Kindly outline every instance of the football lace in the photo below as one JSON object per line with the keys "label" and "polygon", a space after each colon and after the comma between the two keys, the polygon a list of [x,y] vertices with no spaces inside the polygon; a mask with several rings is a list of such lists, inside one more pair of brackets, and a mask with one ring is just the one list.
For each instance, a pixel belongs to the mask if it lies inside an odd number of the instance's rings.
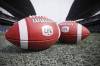
{"label": "football lace", "polygon": [[42,16],[32,16],[33,23],[34,22],[55,22],[53,20],[46,18],[48,17]]}

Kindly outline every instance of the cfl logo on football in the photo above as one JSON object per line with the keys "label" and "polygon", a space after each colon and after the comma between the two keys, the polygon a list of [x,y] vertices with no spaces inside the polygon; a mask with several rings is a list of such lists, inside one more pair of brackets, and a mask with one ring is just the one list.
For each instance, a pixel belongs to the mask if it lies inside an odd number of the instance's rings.
{"label": "cfl logo on football", "polygon": [[42,27],[42,34],[45,36],[52,36],[53,34],[53,29],[50,25],[46,25]]}
{"label": "cfl logo on football", "polygon": [[64,26],[61,28],[61,32],[69,32],[69,27],[68,26]]}

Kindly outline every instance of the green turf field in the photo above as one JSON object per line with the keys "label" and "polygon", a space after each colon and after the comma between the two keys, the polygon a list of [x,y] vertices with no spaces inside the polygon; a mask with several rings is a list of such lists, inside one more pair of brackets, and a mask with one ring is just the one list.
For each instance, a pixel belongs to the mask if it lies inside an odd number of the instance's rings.
{"label": "green turf field", "polygon": [[19,49],[12,45],[7,41],[5,39],[3,35],[0,35],[0,66],[100,66],[100,33],[94,33],[92,34],[86,39],[77,44],[68,44],[58,43],[54,45],[50,48],[46,50],[38,52],[28,51],[26,51]]}
{"label": "green turf field", "polygon": [[0,32],[0,36],[4,34]]}

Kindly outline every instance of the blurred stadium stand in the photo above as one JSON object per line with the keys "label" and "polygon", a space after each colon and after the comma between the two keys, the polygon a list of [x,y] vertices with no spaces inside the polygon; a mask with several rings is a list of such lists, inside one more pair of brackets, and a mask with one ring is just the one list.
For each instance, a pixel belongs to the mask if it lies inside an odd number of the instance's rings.
{"label": "blurred stadium stand", "polygon": [[[88,28],[90,28],[88,29],[92,32],[100,32],[100,11],[99,13],[100,9],[100,0],[75,0],[72,6],[71,7],[71,8],[67,17],[66,16],[66,20],[72,20],[85,19],[81,21],[78,22],[84,25]],[[98,11],[98,16],[97,14]],[[94,15],[96,16],[93,16]]]}
{"label": "blurred stadium stand", "polygon": [[30,15],[36,15],[36,13],[33,6],[29,0],[0,0],[0,6],[5,9],[9,12],[14,16],[20,19],[21,19]]}
{"label": "blurred stadium stand", "polygon": [[5,14],[0,11],[0,25],[7,25],[5,26],[9,25],[7,26],[12,26],[14,22],[17,22],[19,20],[16,18]]}
{"label": "blurred stadium stand", "polygon": [[[29,0],[19,0],[19,1],[18,0],[0,0],[0,8],[6,10],[8,13],[10,13],[11,15],[8,15],[6,13],[2,12],[3,10],[0,10],[0,25],[5,25],[5,26],[12,26],[14,22],[17,22],[19,20],[30,15],[36,15],[36,13],[33,6]],[[11,15],[13,15],[11,16]],[[5,29],[5,28],[4,29]]]}
{"label": "blurred stadium stand", "polygon": [[5,33],[3,32],[7,32],[5,31],[10,27],[8,26],[0,25],[0,32]]}

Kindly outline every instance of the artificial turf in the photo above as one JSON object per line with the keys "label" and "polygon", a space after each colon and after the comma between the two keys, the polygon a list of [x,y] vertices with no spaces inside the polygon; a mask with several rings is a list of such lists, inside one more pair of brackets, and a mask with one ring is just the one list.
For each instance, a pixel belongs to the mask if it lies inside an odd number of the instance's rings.
{"label": "artificial turf", "polygon": [[37,52],[31,51],[22,50],[14,46],[7,41],[5,40],[4,35],[5,34],[1,35],[0,36],[0,46],[1,44],[0,51],[0,66],[100,66],[100,33],[92,33],[88,38],[84,40],[77,44],[66,44],[59,42],[54,45],[48,49],[41,51]]}

